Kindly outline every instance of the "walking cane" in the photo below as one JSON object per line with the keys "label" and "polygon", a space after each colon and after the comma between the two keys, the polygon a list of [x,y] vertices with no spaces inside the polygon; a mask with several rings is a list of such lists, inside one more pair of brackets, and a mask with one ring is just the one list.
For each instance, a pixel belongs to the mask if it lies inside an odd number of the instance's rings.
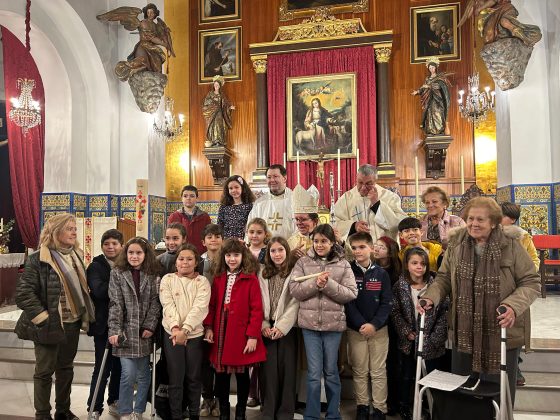
{"label": "walking cane", "polygon": [[[500,396],[499,419],[502,420],[506,420],[507,389],[508,385],[508,381],[506,367],[507,362],[506,359],[506,335],[507,335],[505,327],[501,327],[501,354],[500,377]],[[498,313],[502,315],[507,312],[507,308],[502,305],[498,307]]]}
{"label": "walking cane", "polygon": [[101,364],[96,383],[93,396],[88,414],[88,420],[92,420],[97,398],[100,385],[104,372],[106,362],[111,345],[109,341],[107,341],[106,344]]}
{"label": "walking cane", "polygon": [[[421,416],[420,403],[420,391],[418,382],[421,378],[421,373],[423,354],[424,328],[425,330],[425,312],[421,314],[420,323],[420,330],[418,338],[418,345],[417,358],[416,373],[414,393],[413,414],[413,420],[420,420]],[[423,299],[419,299],[419,304],[423,309],[427,302]]]}
{"label": "walking cane", "polygon": [[153,343],[153,354],[152,375],[151,400],[151,418],[154,419],[156,414],[155,407],[156,381],[156,341],[154,338]]}

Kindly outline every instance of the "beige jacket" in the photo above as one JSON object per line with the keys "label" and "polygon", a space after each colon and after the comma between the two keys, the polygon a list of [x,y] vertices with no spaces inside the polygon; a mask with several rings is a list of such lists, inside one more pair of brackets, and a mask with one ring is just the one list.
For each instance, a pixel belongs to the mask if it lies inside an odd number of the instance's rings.
{"label": "beige jacket", "polygon": [[160,301],[163,307],[163,316],[162,325],[167,333],[171,334],[171,330],[175,325],[186,331],[188,339],[199,337],[203,335],[204,331],[202,323],[208,313],[208,309],[211,293],[211,288],[207,279],[203,276],[199,275],[194,279],[179,276],[177,273],[170,273],[163,277],[160,284]]}
{"label": "beige jacket", "polygon": [[260,286],[263,304],[264,317],[261,328],[271,328],[270,320],[275,318],[274,326],[280,330],[284,336],[288,334],[292,327],[296,324],[298,315],[299,306],[299,302],[289,294],[289,276],[285,279],[282,291],[274,316],[270,313],[271,307],[270,303],[269,280],[262,277],[262,269],[258,275]]}
{"label": "beige jacket", "polygon": [[[530,345],[530,322],[528,318],[529,308],[532,303],[540,294],[540,279],[535,269],[535,265],[520,242],[520,232],[510,226],[501,227],[496,228],[501,230],[500,240],[502,251],[502,258],[500,264],[500,283],[501,303],[508,305],[514,310],[516,317],[515,325],[507,330],[507,345],[508,349],[518,348],[526,344],[526,350]],[[450,294],[451,300],[451,308],[449,312],[449,327],[452,332],[455,322],[457,299],[457,290],[456,273],[459,261],[460,247],[462,241],[468,233],[465,227],[453,229],[449,233],[449,244],[442,263],[435,280],[428,288],[424,296],[432,300],[436,306],[444,298]]]}

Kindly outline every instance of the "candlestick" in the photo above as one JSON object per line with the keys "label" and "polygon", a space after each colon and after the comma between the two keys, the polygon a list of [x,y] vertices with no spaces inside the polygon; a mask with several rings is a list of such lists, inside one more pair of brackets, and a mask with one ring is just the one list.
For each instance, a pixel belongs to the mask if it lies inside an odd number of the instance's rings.
{"label": "candlestick", "polygon": [[465,190],[465,186],[464,167],[464,159],[463,155],[461,155],[460,160],[460,168],[461,186],[461,195],[464,194]]}
{"label": "candlestick", "polygon": [[416,207],[416,215],[419,216],[420,211],[420,207],[419,180],[418,159],[417,155],[416,157],[415,155],[415,179]]}
{"label": "candlestick", "polygon": [[192,177],[191,181],[193,186],[196,186],[196,166],[194,163],[192,166]]}
{"label": "candlestick", "polygon": [[299,152],[298,150],[296,155],[297,173],[297,184],[300,184],[300,163]]}
{"label": "candlestick", "polygon": [[360,166],[360,152],[358,147],[356,150],[356,163],[358,169]]}
{"label": "candlestick", "polygon": [[283,165],[285,169],[286,167],[286,161],[287,163],[286,158],[286,154],[284,151],[283,156]]}
{"label": "candlestick", "polygon": [[341,166],[340,149],[337,149],[337,188],[339,192],[341,189]]}

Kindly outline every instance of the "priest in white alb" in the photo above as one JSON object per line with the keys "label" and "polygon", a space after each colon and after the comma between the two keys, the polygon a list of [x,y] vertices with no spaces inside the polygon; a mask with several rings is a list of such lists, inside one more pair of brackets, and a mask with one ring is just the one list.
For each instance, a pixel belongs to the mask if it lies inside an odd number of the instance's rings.
{"label": "priest in white alb", "polygon": [[344,239],[356,232],[366,232],[370,233],[374,241],[383,236],[388,236],[398,242],[398,223],[408,215],[402,210],[400,196],[376,184],[377,178],[377,170],[373,165],[365,164],[358,169],[356,180],[356,186],[342,195],[335,204],[335,211],[336,227]]}
{"label": "priest in white alb", "polygon": [[269,192],[260,197],[254,204],[252,209],[248,217],[248,224],[254,218],[258,217],[264,219],[272,236],[280,236],[287,240],[296,230],[293,219],[292,196],[292,190],[286,187],[286,170],[282,165],[274,164],[267,169],[266,175]]}

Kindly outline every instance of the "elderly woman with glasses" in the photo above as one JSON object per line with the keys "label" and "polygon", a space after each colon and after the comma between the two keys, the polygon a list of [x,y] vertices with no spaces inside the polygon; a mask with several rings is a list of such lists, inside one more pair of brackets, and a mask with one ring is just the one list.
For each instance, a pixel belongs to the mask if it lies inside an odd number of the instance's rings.
{"label": "elderly woman with glasses", "polygon": [[56,377],[55,388],[56,410],[54,420],[74,420],[79,418],[70,411],[70,396],[73,378],[73,362],[77,352],[80,329],[88,330],[89,322],[94,320],[95,311],[90,298],[82,252],[78,247],[76,221],[73,215],[65,213],[53,216],[47,220],[41,233],[39,243],[39,250],[28,257],[24,273],[18,282],[16,292],[16,304],[23,312],[18,321],[15,330],[19,338],[33,341],[36,361],[34,377],[34,392],[35,420],[52,420],[50,399],[53,373]]}
{"label": "elderly woman with glasses", "polygon": [[447,249],[448,233],[451,228],[460,227],[465,227],[465,222],[460,217],[450,214],[447,210],[450,203],[447,193],[442,189],[436,186],[432,186],[422,193],[421,199],[427,209],[427,215],[421,220],[422,226],[422,241],[431,241],[441,243],[443,248]]}

